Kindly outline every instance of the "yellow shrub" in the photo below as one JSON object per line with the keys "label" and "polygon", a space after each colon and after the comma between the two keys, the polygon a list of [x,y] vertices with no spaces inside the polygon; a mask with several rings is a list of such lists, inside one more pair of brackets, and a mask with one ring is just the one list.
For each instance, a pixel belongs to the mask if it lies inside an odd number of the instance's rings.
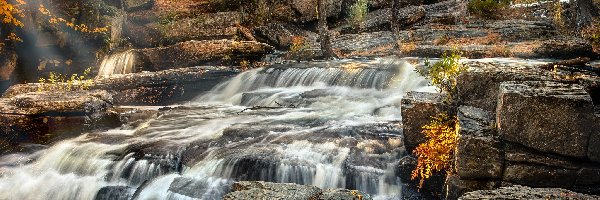
{"label": "yellow shrub", "polygon": [[418,161],[416,169],[412,171],[412,180],[419,178],[420,181],[419,186],[421,188],[425,180],[431,177],[436,172],[446,171],[449,175],[453,173],[453,163],[454,153],[457,143],[457,131],[458,129],[455,117],[451,117],[444,113],[432,117],[432,121],[428,124],[422,127],[423,129],[422,133],[426,135],[427,141],[419,145],[413,152],[417,157]]}
{"label": "yellow shrub", "polygon": [[305,38],[302,36],[292,36],[291,41],[290,51],[293,52],[298,52],[304,50],[308,48],[308,45]]}
{"label": "yellow shrub", "polygon": [[68,91],[81,90],[85,90],[89,89],[93,82],[93,80],[87,76],[89,76],[92,68],[90,67],[84,71],[83,75],[73,74],[67,78],[67,75],[60,74],[52,72],[50,73],[48,78],[39,78],[40,87],[38,88],[38,92],[47,91]]}

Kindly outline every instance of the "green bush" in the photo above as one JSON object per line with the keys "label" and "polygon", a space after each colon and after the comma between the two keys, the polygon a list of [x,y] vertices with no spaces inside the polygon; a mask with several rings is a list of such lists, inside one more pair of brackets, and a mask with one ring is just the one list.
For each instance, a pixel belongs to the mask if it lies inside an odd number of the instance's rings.
{"label": "green bush", "polygon": [[458,50],[454,50],[449,52],[445,52],[442,56],[441,60],[437,62],[432,64],[426,59],[424,70],[418,70],[417,72],[431,80],[432,85],[437,87],[440,92],[444,92],[448,94],[448,100],[452,100],[456,93],[457,80],[458,76],[466,70],[466,68],[460,61],[462,57],[462,53]]}
{"label": "green bush", "polygon": [[501,11],[509,6],[511,1],[509,0],[470,0],[468,6],[468,8],[469,12],[475,15],[480,16],[486,18],[497,18],[501,15],[500,14]]}
{"label": "green bush", "polygon": [[353,28],[357,28],[365,19],[368,13],[368,1],[366,0],[358,0],[350,7],[350,11],[348,14],[348,22],[352,27]]}

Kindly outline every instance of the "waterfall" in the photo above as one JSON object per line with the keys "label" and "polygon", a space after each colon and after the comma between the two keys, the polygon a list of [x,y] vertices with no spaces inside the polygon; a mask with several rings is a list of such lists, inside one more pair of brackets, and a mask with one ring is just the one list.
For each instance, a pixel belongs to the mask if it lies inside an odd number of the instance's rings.
{"label": "waterfall", "polygon": [[109,76],[113,74],[124,74],[131,73],[135,72],[134,66],[136,58],[136,54],[134,50],[129,50],[122,52],[113,54],[105,56],[105,57],[101,63],[98,74],[98,76]]}
{"label": "waterfall", "polygon": [[[217,199],[226,194],[234,181],[255,180],[313,185],[323,188],[339,188],[358,189],[379,198],[401,198],[402,184],[396,173],[396,167],[401,156],[407,153],[401,145],[400,104],[403,95],[410,90],[432,90],[427,80],[415,73],[413,66],[402,60],[390,59],[377,59],[364,61],[350,60],[284,64],[249,70],[217,86],[188,104],[162,112],[160,116],[133,128],[127,126],[103,132],[83,134],[79,137],[66,140],[34,153],[13,154],[0,157],[0,196],[10,199],[124,199],[199,199]],[[134,54],[125,53],[107,58],[103,67],[107,74],[129,68],[116,69],[119,62],[124,63]],[[255,105],[270,109],[254,109]]]}

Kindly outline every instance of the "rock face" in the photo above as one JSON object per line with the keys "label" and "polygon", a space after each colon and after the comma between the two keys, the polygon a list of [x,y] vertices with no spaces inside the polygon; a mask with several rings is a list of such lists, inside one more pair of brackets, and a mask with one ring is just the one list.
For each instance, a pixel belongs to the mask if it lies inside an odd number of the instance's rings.
{"label": "rock face", "polygon": [[[111,103],[118,105],[166,105],[177,102],[189,100],[200,93],[211,89],[223,79],[235,75],[240,70],[232,67],[192,67],[177,69],[167,70],[156,72],[148,72],[116,75],[95,79],[88,88],[105,90],[112,94],[113,101]],[[22,84],[13,86],[6,91],[3,97],[8,98],[14,97],[18,95],[37,91],[41,87],[48,87],[47,85],[39,84]]]}
{"label": "rock face", "polygon": [[241,181],[233,184],[233,191],[225,196],[223,199],[227,200],[242,199],[283,199],[306,200],[318,199],[321,200],[346,200],[363,199],[367,200],[372,198],[358,191],[354,191],[343,189],[331,189],[323,190],[317,187],[285,183],[275,183],[256,181]]}
{"label": "rock face", "polygon": [[568,199],[572,200],[579,199],[599,199],[599,196],[587,195],[573,192],[568,190],[556,188],[533,188],[516,185],[517,186],[504,187],[494,190],[485,190],[470,192],[458,199],[465,200],[492,199],[504,199],[527,200],[533,200],[556,199]]}
{"label": "rock face", "polygon": [[496,111],[499,88],[500,84],[505,81],[527,81],[548,80],[552,80],[553,76],[549,72],[542,70],[535,66],[517,65],[505,65],[486,63],[470,63],[472,64],[467,64],[468,68],[467,72],[463,73],[458,77],[457,94],[460,104],[481,108],[488,111]]}
{"label": "rock face", "polygon": [[78,91],[60,92],[54,91],[50,92],[30,93],[17,95],[10,98],[0,98],[0,121],[2,124],[0,131],[4,138],[10,142],[30,142],[43,144],[67,137],[80,133],[85,130],[118,126],[120,124],[116,115],[108,112],[108,108],[112,107],[112,96],[106,91],[97,90],[95,91]]}
{"label": "rock face", "polygon": [[[576,79],[563,79],[565,72],[560,69],[551,73],[539,68],[540,63],[515,63],[511,62],[479,63],[467,63],[469,70],[458,77],[458,99],[457,118],[459,125],[458,138],[454,161],[456,173],[446,177],[444,193],[448,199],[456,199],[466,192],[484,189],[493,189],[501,185],[519,184],[534,187],[558,187],[593,194],[600,194],[600,167],[598,167],[599,137],[597,106],[591,96],[595,95],[596,75],[581,72]],[[402,113],[406,146],[409,150],[425,140],[417,129],[427,122],[430,116],[445,110],[439,99],[437,108],[435,102],[410,94],[403,100]],[[414,162],[409,157],[399,164],[399,170],[414,167]],[[407,174],[399,173],[404,180]]]}
{"label": "rock face", "polygon": [[190,67],[204,65],[211,62],[217,62],[223,60],[256,60],[268,53],[272,52],[273,47],[262,43],[247,41],[240,42],[231,40],[218,40],[214,41],[189,41],[176,44],[172,46],[144,49],[140,50],[143,57],[139,63],[146,63],[145,69],[152,71],[156,71],[181,67]]}
{"label": "rock face", "polygon": [[425,136],[421,133],[422,129],[421,127],[427,124],[431,120],[431,116],[434,116],[445,109],[443,104],[444,96],[440,94],[436,93],[410,92],[402,99],[401,111],[402,115],[402,121],[404,129],[404,143],[408,152],[412,152],[418,145],[426,141]]}
{"label": "rock face", "polygon": [[525,145],[541,151],[579,158],[587,157],[589,139],[591,134],[600,130],[593,130],[594,118],[594,107],[590,96],[581,86],[549,82],[509,82],[501,84],[497,110],[498,128],[501,137],[505,140]]}
{"label": "rock face", "polygon": [[502,176],[503,160],[502,147],[495,129],[494,117],[492,113],[473,107],[463,106],[458,109],[458,117],[460,128],[458,135],[458,142],[455,157],[455,163],[458,175],[464,179],[497,179]]}
{"label": "rock face", "polygon": [[196,15],[192,18],[170,19],[167,17],[155,17],[159,19],[144,19],[149,16],[142,16],[130,15],[129,20],[125,22],[124,29],[124,36],[128,38],[136,47],[153,47],[161,45],[170,45],[191,40],[208,40],[233,39],[238,35],[239,27],[237,26],[242,20],[242,15],[238,12],[221,12],[217,13],[211,13]]}

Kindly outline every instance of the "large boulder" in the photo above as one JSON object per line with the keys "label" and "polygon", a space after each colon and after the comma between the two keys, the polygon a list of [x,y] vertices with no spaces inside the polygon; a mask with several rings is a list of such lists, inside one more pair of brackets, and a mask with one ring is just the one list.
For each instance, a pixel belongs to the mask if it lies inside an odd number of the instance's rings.
{"label": "large boulder", "polygon": [[422,132],[422,127],[431,121],[432,117],[445,110],[444,99],[444,95],[437,93],[415,92],[409,92],[402,100],[401,110],[403,127],[404,141],[405,146],[408,152],[411,152],[419,145],[427,140]]}
{"label": "large boulder", "polygon": [[540,151],[573,157],[582,158],[587,158],[588,145],[598,145],[589,143],[592,133],[597,134],[598,130],[592,129],[595,122],[592,99],[582,86],[570,84],[563,84],[554,82],[534,81],[532,82],[508,82],[501,84],[498,98],[497,115],[498,129],[502,139],[536,149]]}
{"label": "large boulder", "polygon": [[465,65],[468,67],[467,71],[459,75],[457,82],[457,96],[460,104],[480,108],[489,111],[496,111],[499,87],[502,82],[509,81],[553,80],[553,74],[547,71],[539,69],[536,65],[524,65],[520,64],[514,65],[509,64],[487,63],[467,63]]}
{"label": "large boulder", "polygon": [[503,170],[503,152],[502,147],[495,129],[494,115],[490,112],[485,111],[474,107],[463,106],[458,109],[458,119],[459,123],[458,142],[455,157],[455,164],[457,172],[461,179],[497,179],[501,178]]}
{"label": "large boulder", "polygon": [[494,199],[504,199],[527,200],[534,200],[557,199],[569,199],[573,200],[578,199],[599,199],[600,197],[591,195],[587,195],[573,192],[565,189],[553,188],[533,188],[522,186],[517,185],[513,186],[507,187],[502,187],[498,189],[492,190],[483,190],[471,192],[467,193],[458,199],[465,200]]}

